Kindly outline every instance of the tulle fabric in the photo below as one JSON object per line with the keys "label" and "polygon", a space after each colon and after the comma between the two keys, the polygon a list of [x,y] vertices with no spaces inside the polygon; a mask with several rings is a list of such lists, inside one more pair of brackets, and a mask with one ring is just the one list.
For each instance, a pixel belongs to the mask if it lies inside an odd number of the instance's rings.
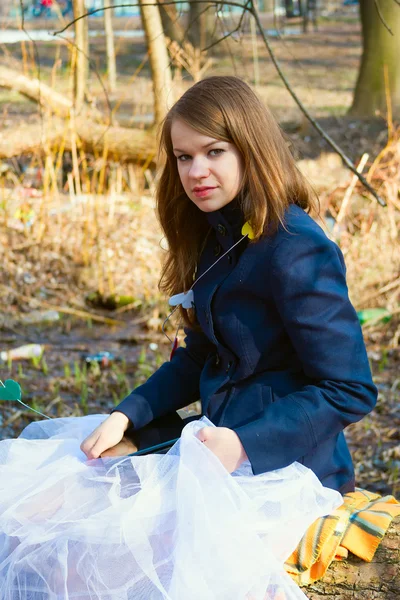
{"label": "tulle fabric", "polygon": [[205,418],[188,424],[184,429],[180,440],[167,454],[87,460],[79,448],[81,441],[105,419],[104,414],[31,423],[17,439],[0,441],[0,600],[300,600],[306,597],[283,570],[283,562],[290,555],[308,526],[317,518],[330,512],[342,503],[341,494],[323,487],[311,471],[297,463],[281,469],[254,477],[248,462],[232,475],[228,474],[219,461],[197,438],[196,434],[204,425],[213,425]]}

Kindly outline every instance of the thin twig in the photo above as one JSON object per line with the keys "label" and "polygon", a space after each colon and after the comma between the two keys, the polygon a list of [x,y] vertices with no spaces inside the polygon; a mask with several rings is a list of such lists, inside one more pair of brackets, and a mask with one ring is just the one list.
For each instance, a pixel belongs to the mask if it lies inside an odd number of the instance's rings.
{"label": "thin twig", "polygon": [[[24,7],[23,0],[19,0],[20,15],[21,21],[21,29],[33,45],[37,68],[37,77],[40,84],[41,80],[41,75],[40,58],[38,48],[36,43],[31,37],[25,27],[25,20]],[[41,87],[39,84],[38,91],[38,96],[39,112],[41,124],[41,137],[43,137],[44,128],[44,124],[43,111],[41,99]]]}
{"label": "thin twig", "polygon": [[[369,321],[362,325],[363,330],[374,326],[378,324],[382,318],[382,314]],[[389,312],[391,317],[400,314],[400,307],[396,309],[387,311],[389,317]]]}
{"label": "thin twig", "polygon": [[[235,76],[237,76],[237,70],[234,56],[231,48],[229,43],[226,44],[226,49],[227,49],[230,56],[232,65],[234,70]],[[222,35],[224,31],[224,19],[222,18],[217,14],[217,21],[219,24],[221,29]],[[232,39],[235,41],[233,37]]]}
{"label": "thin twig", "polygon": [[208,46],[204,48],[202,48],[202,52],[208,51],[209,49],[223,41],[229,37],[232,37],[234,33],[235,33],[241,28],[245,15],[246,15],[247,7],[251,2],[251,0],[247,0],[247,1],[243,8],[242,14],[239,20],[238,26]]}
{"label": "thin twig", "polygon": [[[188,22],[187,26],[184,30],[183,35],[182,44],[186,37],[186,36],[189,31],[191,27],[196,21],[200,19],[200,17],[208,11],[211,7],[211,5],[207,5],[195,18]],[[170,68],[174,65],[174,60],[172,56],[169,62],[169,66]],[[165,4],[171,4],[163,2],[163,6]]]}
{"label": "thin twig", "polygon": [[[262,38],[274,65],[286,88],[302,112],[318,132],[327,142],[341,157],[346,166],[355,174],[365,187],[375,198],[382,207],[386,206],[385,202],[360,173],[358,173],[355,166],[336,143],[312,117],[300,100],[290,85],[277,60],[268,39],[265,34],[259,16],[258,11],[254,4],[254,0],[247,0],[245,5],[231,0],[223,3],[228,6],[237,6],[253,15],[255,19]],[[90,11],[76,18],[65,26],[64,28],[54,33],[53,36],[62,33],[80,19],[95,14],[100,11],[122,7],[126,8],[128,6],[135,7],[139,5],[144,6],[154,6],[154,3],[137,3],[109,6],[104,7]],[[175,4],[175,0],[162,2],[164,5]],[[193,3],[203,3],[208,0],[189,0]],[[218,41],[221,41],[230,35],[228,35]],[[212,45],[216,45],[217,42]]]}
{"label": "thin twig", "polygon": [[[104,93],[107,109],[108,123],[106,123],[106,129],[100,138],[95,142],[98,144],[112,125],[112,109],[109,97],[101,76],[95,64],[85,52],[72,41],[60,35],[59,38],[66,42],[76,49],[77,51],[82,53],[88,61],[90,67],[97,78]],[[37,65],[38,79],[41,83],[41,71],[39,54],[36,42],[31,37],[25,27],[24,7],[23,0],[19,0],[21,17],[21,28],[33,44]],[[39,101],[42,137],[44,130],[44,123],[41,98],[41,87],[39,84]],[[80,18],[76,18],[72,23],[76,22]],[[71,24],[67,24],[63,31]],[[57,32],[52,34],[56,36]],[[82,15],[80,16],[84,17],[87,15]]]}
{"label": "thin twig", "polygon": [[[35,299],[38,303],[40,305],[47,309],[56,311],[62,313],[68,314],[84,319],[89,319],[111,325],[120,325],[125,324],[125,322],[107,317],[103,317],[99,315],[95,315],[87,311],[79,310],[66,307],[55,306],[45,301]],[[23,300],[29,302],[33,299],[29,297],[21,293],[9,286],[3,285],[5,284],[0,284],[0,288],[1,287],[8,290],[12,292]]]}
{"label": "thin twig", "polygon": [[363,298],[361,302],[357,304],[357,307],[360,307],[364,305],[372,300],[377,298],[386,293],[398,287],[400,287],[400,276],[393,281],[384,286],[377,291],[370,295]]}
{"label": "thin twig", "polygon": [[16,410],[11,416],[11,417],[4,422],[3,422],[2,426],[3,428],[11,424],[17,420],[28,411]]}
{"label": "thin twig", "polygon": [[95,64],[85,52],[84,50],[77,46],[75,42],[63,36],[59,35],[58,37],[72,46],[86,58],[88,62],[90,67],[93,71],[99,82],[104,94],[106,102],[107,108],[108,123],[106,123],[107,128],[99,139],[94,144],[98,144],[110,128],[112,124],[112,108],[110,100],[107,91],[106,87],[98,70],[97,69]]}
{"label": "thin twig", "polygon": [[[99,12],[111,9],[133,7],[135,8],[139,6],[159,6],[153,2],[145,3],[147,2],[136,2],[134,3],[116,4],[112,6],[106,6],[96,9],[91,10],[75,18],[71,21],[63,28],[52,33],[52,35],[57,35],[62,33],[72,26],[79,20],[95,14]],[[224,5],[238,7],[242,9],[244,7],[243,3],[237,2],[231,0],[227,2],[224,1]],[[179,3],[175,0],[171,0],[167,1],[162,1],[164,6],[176,4]],[[199,3],[199,4],[207,2],[208,5],[210,0],[190,0],[190,3]],[[247,4],[250,2],[247,0]]]}
{"label": "thin twig", "polygon": [[[336,218],[336,222],[333,228],[332,232],[333,238],[338,233],[341,223],[345,217],[350,200],[358,179],[354,174],[352,180],[344,195],[340,209]],[[357,172],[361,174],[369,157],[368,153],[364,153],[357,167]]]}
{"label": "thin twig", "polygon": [[277,60],[268,39],[265,34],[259,16],[258,11],[254,5],[253,0],[251,0],[251,9],[248,10],[253,14],[259,29],[260,33],[270,55],[272,61],[285,86],[300,109],[313,126],[335,151],[339,154],[346,165],[358,178],[376,199],[381,206],[386,206],[386,203],[370,185],[362,174],[358,172],[355,166],[349,158],[344,153],[336,143],[313,118],[298,97],[290,85]]}
{"label": "thin twig", "polygon": [[389,33],[393,36],[395,35],[385,20],[382,14],[378,0],[374,0],[374,3],[379,17],[382,23]]}

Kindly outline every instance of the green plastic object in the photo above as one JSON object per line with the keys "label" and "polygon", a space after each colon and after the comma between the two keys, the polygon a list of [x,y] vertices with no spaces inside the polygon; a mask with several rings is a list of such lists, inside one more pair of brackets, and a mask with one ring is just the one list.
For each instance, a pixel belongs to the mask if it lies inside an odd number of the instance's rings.
{"label": "green plastic object", "polygon": [[20,402],[22,397],[21,386],[13,380],[9,379],[2,384],[0,382],[0,401],[16,401]]}
{"label": "green plastic object", "polygon": [[29,406],[22,401],[22,391],[20,385],[13,380],[9,379],[3,383],[0,379],[0,401],[16,401],[23,405],[27,409],[32,411],[46,419],[50,419],[50,417],[35,409]]}
{"label": "green plastic object", "polygon": [[386,323],[392,318],[392,314],[388,310],[384,308],[371,308],[363,310],[356,312],[361,325],[374,321],[379,322]]}

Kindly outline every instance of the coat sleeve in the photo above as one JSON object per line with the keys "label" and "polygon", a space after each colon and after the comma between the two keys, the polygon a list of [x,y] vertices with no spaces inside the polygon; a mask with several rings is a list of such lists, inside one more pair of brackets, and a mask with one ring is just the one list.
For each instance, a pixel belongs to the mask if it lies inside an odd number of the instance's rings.
{"label": "coat sleeve", "polygon": [[275,249],[272,257],[267,285],[272,295],[283,324],[310,384],[297,391],[281,397],[274,396],[274,401],[265,407],[259,418],[235,429],[245,449],[255,474],[283,467],[309,453],[330,436],[335,436],[351,423],[358,421],[375,407],[377,391],[373,383],[361,329],[356,313],[349,299],[346,285],[344,260],[340,249],[321,232],[306,236],[288,234]]}
{"label": "coat sleeve", "polygon": [[118,411],[126,415],[136,429],[141,428],[156,418],[184,407],[200,398],[199,386],[200,376],[208,355],[215,347],[201,331],[185,328],[185,347],[181,347],[176,350],[171,361],[165,363],[142,385],[133,390],[112,412]]}

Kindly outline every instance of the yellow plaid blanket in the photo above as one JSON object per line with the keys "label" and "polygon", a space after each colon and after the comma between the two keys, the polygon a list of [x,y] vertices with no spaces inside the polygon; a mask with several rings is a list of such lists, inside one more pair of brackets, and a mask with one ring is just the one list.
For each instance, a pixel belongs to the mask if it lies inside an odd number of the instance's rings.
{"label": "yellow plaid blanket", "polygon": [[344,504],[331,514],[316,520],[304,535],[297,548],[287,560],[284,567],[298,585],[306,585],[322,578],[332,561],[347,558],[349,551],[366,561],[371,561],[393,518],[400,515],[400,503],[392,496],[381,497],[377,494],[357,488],[355,492],[344,495]]}

